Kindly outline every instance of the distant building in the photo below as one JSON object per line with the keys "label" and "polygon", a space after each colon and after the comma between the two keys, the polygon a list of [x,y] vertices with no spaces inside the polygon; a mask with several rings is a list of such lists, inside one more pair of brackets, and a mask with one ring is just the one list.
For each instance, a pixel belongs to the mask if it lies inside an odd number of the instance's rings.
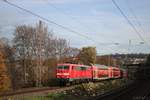
{"label": "distant building", "polygon": [[147,58],[135,58],[134,60],[133,58],[133,63],[131,64],[136,64],[145,63],[146,59]]}

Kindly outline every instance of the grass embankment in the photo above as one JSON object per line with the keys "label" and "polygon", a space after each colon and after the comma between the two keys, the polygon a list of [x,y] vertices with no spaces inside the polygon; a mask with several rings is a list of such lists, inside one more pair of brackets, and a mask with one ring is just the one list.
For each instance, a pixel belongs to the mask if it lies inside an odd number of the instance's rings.
{"label": "grass embankment", "polygon": [[[92,83],[94,82],[85,83],[79,84],[81,85],[77,85],[73,88],[75,89],[68,90],[61,92],[50,93],[45,96],[31,96],[25,97],[22,99],[17,99],[20,100],[68,100],[66,99],[71,100],[85,100],[91,97],[97,96],[109,91],[113,89],[118,88],[127,84],[128,82],[127,80],[123,79],[117,79],[115,80],[110,80],[98,82]],[[12,99],[11,99],[9,100],[14,100]]]}

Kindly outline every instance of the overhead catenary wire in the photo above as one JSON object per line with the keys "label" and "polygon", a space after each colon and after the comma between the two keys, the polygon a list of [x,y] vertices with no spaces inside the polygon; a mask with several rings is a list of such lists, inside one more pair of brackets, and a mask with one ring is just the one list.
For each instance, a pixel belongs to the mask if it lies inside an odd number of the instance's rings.
{"label": "overhead catenary wire", "polygon": [[[81,36],[79,37],[83,37],[91,41],[92,41],[97,44],[102,45],[106,45],[104,46],[109,45],[115,45],[119,43],[101,43],[85,35],[73,30],[69,28],[59,24],[44,17],[29,10],[19,6],[15,4],[10,2],[7,0],[2,0],[5,2],[10,5],[22,10],[26,12],[31,14],[32,15],[37,17],[51,24],[53,24],[63,29],[75,34]],[[112,51],[112,48],[108,48],[111,49]]]}
{"label": "overhead catenary wire", "polygon": [[81,33],[69,28],[70,27],[67,27],[63,25],[57,23],[42,16],[33,12],[30,10],[24,8],[15,4],[10,2],[7,0],[3,0],[4,2],[8,4],[21,10],[31,14],[32,15],[37,17],[51,24],[53,24],[63,29],[68,31],[69,32],[73,33],[81,37],[83,37],[93,42],[94,43],[101,45],[108,45],[117,44],[115,43],[101,43],[95,40],[90,37],[86,36],[88,35],[81,34]]}
{"label": "overhead catenary wire", "polygon": [[133,29],[135,32],[144,43],[150,48],[149,44],[146,42],[142,36],[138,31],[134,25],[133,23],[132,25],[132,23],[124,13],[122,10],[115,1],[116,0],[112,0],[112,1],[115,6],[120,12],[121,14],[125,19],[128,23]]}
{"label": "overhead catenary wire", "polygon": [[89,27],[85,25],[84,26],[82,22],[77,20],[76,18],[72,16],[68,13],[67,12],[60,9],[51,3],[48,2],[49,5],[56,10],[61,13],[70,18],[74,21],[78,23],[83,27],[88,30],[90,30],[90,27]]}
{"label": "overhead catenary wire", "polygon": [[[128,2],[127,7],[128,7],[130,12],[134,18],[137,24],[141,29],[142,32],[145,33],[146,33],[142,26],[142,25],[138,18],[131,7],[128,1],[127,4]],[[129,0],[125,0],[127,1]]]}
{"label": "overhead catenary wire", "polygon": [[[90,27],[83,25],[83,23],[82,22],[77,20],[77,19],[73,17],[65,11],[62,10],[57,7],[53,4],[48,2],[47,4],[48,4],[53,8],[59,12],[65,15],[78,23],[86,29],[90,30]],[[113,42],[109,43],[100,43],[100,45],[113,45],[111,44],[116,45],[120,43],[118,43]]]}
{"label": "overhead catenary wire", "polygon": [[81,37],[83,37],[95,43],[95,44],[102,45],[115,45],[119,43],[101,43],[87,36],[80,33],[69,28],[59,24],[53,21],[41,16],[41,15],[35,13],[29,10],[15,4],[10,2],[7,0],[3,0],[4,2],[8,4],[21,10],[31,14],[32,15],[37,17],[51,24],[53,24],[63,29],[75,34]]}
{"label": "overhead catenary wire", "polygon": [[63,29],[75,34],[81,36],[94,42],[97,42],[95,40],[87,36],[82,34],[67,27],[59,24],[42,16],[33,12],[29,10],[19,6],[15,4],[10,2],[7,0],[2,0],[5,2],[10,5],[20,9],[28,13],[30,13],[30,14],[35,16],[47,22],[55,25]]}

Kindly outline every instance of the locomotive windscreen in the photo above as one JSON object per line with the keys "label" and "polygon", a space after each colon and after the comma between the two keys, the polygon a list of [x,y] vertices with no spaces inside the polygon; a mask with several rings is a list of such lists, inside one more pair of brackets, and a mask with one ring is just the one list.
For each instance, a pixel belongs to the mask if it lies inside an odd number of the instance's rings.
{"label": "locomotive windscreen", "polygon": [[69,66],[57,66],[57,69],[67,69],[65,70],[69,69]]}

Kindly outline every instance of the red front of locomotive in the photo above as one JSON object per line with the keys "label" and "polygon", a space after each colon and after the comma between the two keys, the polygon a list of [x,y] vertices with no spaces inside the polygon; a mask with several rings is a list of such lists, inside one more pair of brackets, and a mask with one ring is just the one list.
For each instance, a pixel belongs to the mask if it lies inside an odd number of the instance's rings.
{"label": "red front of locomotive", "polygon": [[70,77],[70,71],[71,67],[70,69],[71,65],[69,64],[58,64],[56,72],[56,78],[65,78],[63,79],[68,78]]}

